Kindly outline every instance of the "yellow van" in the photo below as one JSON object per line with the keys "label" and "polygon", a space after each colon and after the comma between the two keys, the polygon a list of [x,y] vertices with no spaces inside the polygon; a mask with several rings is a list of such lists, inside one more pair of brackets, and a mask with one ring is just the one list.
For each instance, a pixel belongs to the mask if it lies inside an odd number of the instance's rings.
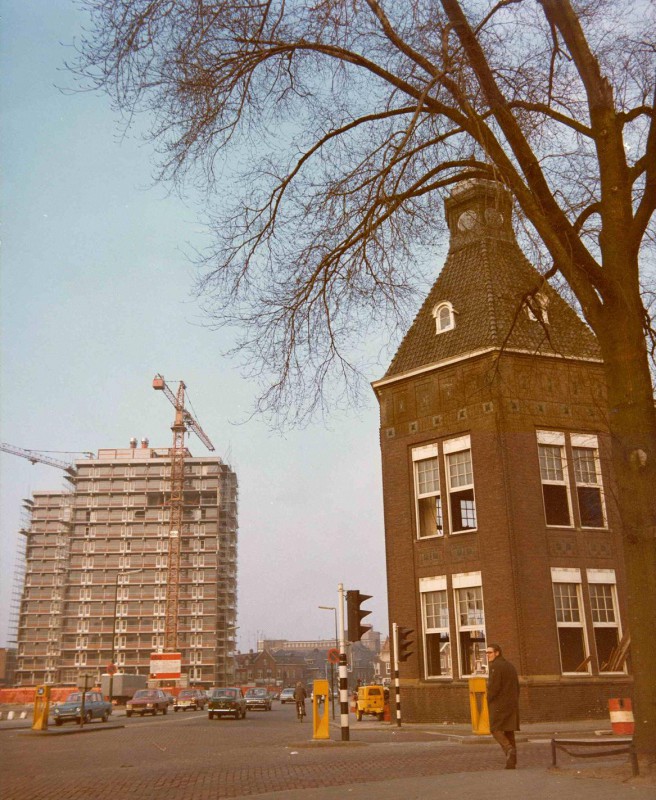
{"label": "yellow van", "polygon": [[384,710],[387,690],[381,685],[371,685],[358,687],[356,707],[356,717],[358,721],[362,720],[363,715],[372,715],[377,717],[381,722],[384,718]]}

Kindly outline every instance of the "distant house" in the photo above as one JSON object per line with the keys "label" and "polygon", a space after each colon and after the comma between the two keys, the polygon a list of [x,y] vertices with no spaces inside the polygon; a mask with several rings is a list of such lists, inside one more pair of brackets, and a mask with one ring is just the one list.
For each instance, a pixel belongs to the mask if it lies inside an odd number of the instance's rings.
{"label": "distant house", "polygon": [[457,187],[445,203],[451,242],[446,262],[384,376],[372,384],[379,403],[390,622],[414,630],[413,655],[399,666],[404,717],[410,721],[463,721],[469,718],[468,678],[487,674],[486,645],[499,642],[520,673],[522,715],[527,721],[606,716],[607,699],[630,695],[632,680],[627,670],[626,597],[620,521],[614,505],[606,390],[598,344],[588,327],[525,258],[513,234],[510,195],[493,181],[469,181]]}
{"label": "distant house", "polygon": [[236,680],[239,685],[261,685],[286,687],[294,685],[298,681],[305,681],[306,668],[304,659],[299,654],[280,651],[275,652],[267,649],[258,652],[240,653],[235,655],[236,671]]}

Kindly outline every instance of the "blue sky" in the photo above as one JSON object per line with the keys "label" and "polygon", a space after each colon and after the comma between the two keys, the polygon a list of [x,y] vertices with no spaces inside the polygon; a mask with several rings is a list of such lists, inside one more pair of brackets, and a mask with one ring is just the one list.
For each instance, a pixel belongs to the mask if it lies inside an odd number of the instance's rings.
{"label": "blue sky", "polygon": [[[57,87],[71,83],[62,66],[83,18],[69,0],[0,0],[2,187],[1,319],[2,357],[0,423],[2,441],[40,451],[83,451],[127,446],[130,438],[148,436],[153,446],[169,446],[173,408],[150,385],[157,371],[173,382],[184,378],[199,421],[220,454],[237,471],[240,487],[238,636],[241,649],[255,648],[257,637],[330,637],[334,628],[333,615],[316,607],[336,604],[338,582],[374,597],[366,605],[374,611],[366,621],[387,630],[386,584],[377,407],[372,393],[366,408],[330,419],[330,429],[319,425],[281,436],[269,430],[264,419],[249,419],[256,387],[241,376],[237,364],[220,356],[227,340],[202,325],[203,318],[190,293],[194,274],[184,253],[189,245],[202,243],[203,231],[192,208],[152,182],[152,150],[137,140],[123,138],[107,98],[90,94],[64,94]],[[64,483],[60,471],[0,453],[0,644],[6,640],[9,598],[22,499],[35,490],[60,488]],[[189,444],[193,454],[204,454],[204,447],[192,436]],[[384,365],[371,378],[382,376]]]}

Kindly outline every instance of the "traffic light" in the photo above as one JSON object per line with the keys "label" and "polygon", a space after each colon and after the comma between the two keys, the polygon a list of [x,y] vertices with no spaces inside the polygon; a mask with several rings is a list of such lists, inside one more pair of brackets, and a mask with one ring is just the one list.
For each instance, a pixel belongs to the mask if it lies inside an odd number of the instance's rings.
{"label": "traffic light", "polygon": [[398,662],[405,662],[414,651],[410,649],[414,643],[410,637],[414,633],[413,629],[400,627],[397,627],[398,641]]}
{"label": "traffic light", "polygon": [[347,611],[348,641],[353,642],[359,641],[362,637],[373,626],[367,625],[362,625],[362,618],[371,613],[369,610],[364,610],[360,608],[361,604],[372,596],[362,594],[357,590],[347,590]]}

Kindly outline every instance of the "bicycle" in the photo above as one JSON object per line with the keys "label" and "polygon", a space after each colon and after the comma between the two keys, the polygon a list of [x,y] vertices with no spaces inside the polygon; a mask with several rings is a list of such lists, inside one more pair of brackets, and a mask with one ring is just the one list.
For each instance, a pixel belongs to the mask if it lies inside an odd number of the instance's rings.
{"label": "bicycle", "polygon": [[305,717],[306,713],[305,703],[303,699],[299,701],[296,701],[297,719],[298,717],[299,722],[303,722],[303,718]]}

